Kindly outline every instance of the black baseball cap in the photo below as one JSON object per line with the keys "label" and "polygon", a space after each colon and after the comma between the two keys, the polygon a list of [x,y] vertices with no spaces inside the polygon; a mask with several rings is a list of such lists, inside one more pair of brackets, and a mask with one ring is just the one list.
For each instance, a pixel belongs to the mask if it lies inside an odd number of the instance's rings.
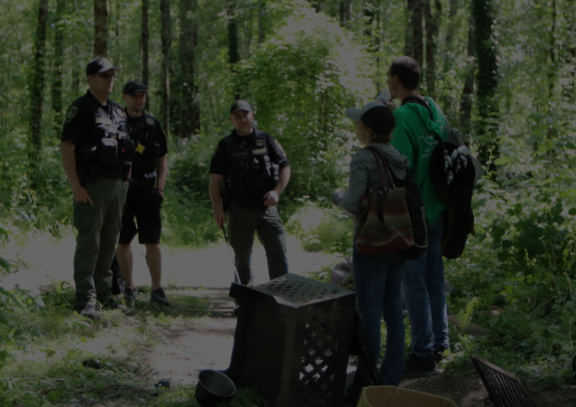
{"label": "black baseball cap", "polygon": [[94,75],[98,73],[103,73],[114,69],[116,73],[121,72],[121,68],[113,66],[113,65],[107,58],[99,57],[89,62],[86,68],[86,75]]}
{"label": "black baseball cap", "polygon": [[378,134],[389,135],[395,127],[395,118],[393,112],[386,106],[381,103],[373,101],[365,105],[362,109],[354,108],[348,108],[346,111],[346,116],[356,121],[360,121]]}
{"label": "black baseball cap", "polygon": [[233,114],[235,111],[240,110],[244,110],[250,112],[252,111],[251,105],[245,100],[236,100],[231,106],[230,110],[230,114]]}
{"label": "black baseball cap", "polygon": [[125,84],[123,88],[123,94],[128,94],[126,95],[134,96],[139,92],[147,92],[147,88],[145,84],[140,81],[139,79],[134,79],[136,80],[132,80]]}

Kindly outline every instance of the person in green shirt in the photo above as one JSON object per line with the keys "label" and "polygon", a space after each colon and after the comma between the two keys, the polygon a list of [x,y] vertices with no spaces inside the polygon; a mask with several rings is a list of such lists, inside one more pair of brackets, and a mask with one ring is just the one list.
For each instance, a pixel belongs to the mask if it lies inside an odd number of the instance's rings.
{"label": "person in green shirt", "polygon": [[[388,84],[391,97],[401,100],[401,106],[394,110],[396,125],[393,135],[392,145],[409,159],[408,171],[418,184],[426,208],[429,231],[429,245],[424,254],[416,259],[406,262],[404,277],[404,295],[410,317],[412,340],[410,345],[412,352],[406,359],[404,369],[404,376],[424,376],[436,373],[436,363],[441,360],[444,353],[449,347],[446,299],[444,291],[444,274],[441,245],[444,226],[444,215],[445,207],[435,192],[430,170],[430,162],[433,151],[437,144],[434,134],[447,141],[447,123],[442,111],[432,98],[422,96],[418,90],[420,67],[415,59],[408,57],[400,57],[393,61],[388,71]],[[389,106],[394,107],[393,102],[387,102]]]}

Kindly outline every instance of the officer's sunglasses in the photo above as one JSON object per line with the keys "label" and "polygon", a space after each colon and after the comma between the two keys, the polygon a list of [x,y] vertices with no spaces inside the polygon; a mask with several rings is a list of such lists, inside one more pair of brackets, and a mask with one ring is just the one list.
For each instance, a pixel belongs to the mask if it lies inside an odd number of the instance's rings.
{"label": "officer's sunglasses", "polygon": [[108,79],[112,78],[117,79],[118,77],[116,73],[114,72],[110,72],[108,73],[97,73],[97,77],[98,76],[103,79]]}

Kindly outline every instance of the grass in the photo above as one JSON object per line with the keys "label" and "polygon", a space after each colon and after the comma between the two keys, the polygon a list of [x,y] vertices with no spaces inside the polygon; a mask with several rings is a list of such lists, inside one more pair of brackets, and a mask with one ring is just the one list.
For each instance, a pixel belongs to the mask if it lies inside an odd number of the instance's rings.
{"label": "grass", "polygon": [[[147,353],[156,345],[166,343],[165,330],[176,332],[189,329],[197,318],[209,315],[210,300],[190,296],[181,291],[167,292],[173,306],[165,307],[145,301],[138,301],[131,309],[131,314],[125,315],[118,310],[104,311],[101,321],[91,321],[71,311],[74,293],[70,288],[57,291],[42,296],[45,307],[31,306],[24,309],[14,308],[14,318],[11,325],[1,327],[0,334],[10,341],[8,348],[10,355],[3,366],[0,389],[0,405],[21,406],[65,405],[116,406],[163,406],[192,405],[193,390],[191,386],[174,386],[161,392],[157,397],[152,394],[156,390],[147,365]],[[142,300],[148,296],[141,291]]]}

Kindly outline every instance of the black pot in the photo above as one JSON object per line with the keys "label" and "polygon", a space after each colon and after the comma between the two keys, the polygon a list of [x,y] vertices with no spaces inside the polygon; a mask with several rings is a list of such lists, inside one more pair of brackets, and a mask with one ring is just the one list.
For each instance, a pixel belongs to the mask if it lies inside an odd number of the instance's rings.
{"label": "black pot", "polygon": [[232,398],[236,391],[235,383],[227,376],[221,372],[213,370],[202,370],[199,375],[199,379],[196,388],[195,397],[198,403],[203,407],[211,407],[221,402]]}

